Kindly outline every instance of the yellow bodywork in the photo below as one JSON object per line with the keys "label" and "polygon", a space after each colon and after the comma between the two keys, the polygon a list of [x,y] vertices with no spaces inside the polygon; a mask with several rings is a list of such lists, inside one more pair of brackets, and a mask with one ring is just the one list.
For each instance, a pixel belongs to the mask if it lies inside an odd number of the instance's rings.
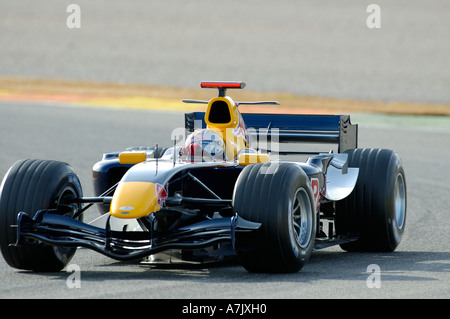
{"label": "yellow bodywork", "polygon": [[238,161],[239,165],[245,166],[247,165],[259,163],[268,163],[269,161],[269,155],[267,154],[240,154],[238,158]]}
{"label": "yellow bodywork", "polygon": [[121,152],[119,155],[119,163],[122,164],[137,164],[146,161],[146,155],[148,155],[144,152]]}
{"label": "yellow bodywork", "polygon": [[[226,96],[224,97],[217,97],[209,101],[205,116],[205,121],[207,125],[207,128],[219,134],[224,140],[226,147],[226,153],[229,159],[238,157],[236,156],[240,151],[248,146],[247,134],[245,125],[234,101]],[[215,102],[224,102],[227,104],[230,115],[230,121],[225,123],[217,123],[209,121],[210,117],[211,107]]]}
{"label": "yellow bodywork", "polygon": [[160,185],[148,182],[120,182],[113,196],[110,208],[110,214],[115,217],[122,218],[139,218],[147,216],[153,212],[160,211],[163,200],[167,197],[164,188]]}

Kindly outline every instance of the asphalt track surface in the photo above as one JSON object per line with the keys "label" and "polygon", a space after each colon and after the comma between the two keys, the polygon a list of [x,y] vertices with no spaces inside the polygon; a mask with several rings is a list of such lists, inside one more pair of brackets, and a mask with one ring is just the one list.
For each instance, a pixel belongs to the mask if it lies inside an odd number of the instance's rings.
{"label": "asphalt track surface", "polygon": [[[11,268],[0,258],[0,298],[217,298],[221,299],[260,298],[272,299],[311,298],[450,298],[450,242],[448,214],[450,188],[448,182],[450,176],[445,159],[449,157],[450,120],[445,118],[369,115],[356,114],[353,121],[360,125],[360,147],[380,147],[395,149],[403,159],[408,189],[408,208],[406,229],[402,243],[394,253],[347,253],[336,247],[314,252],[311,260],[298,274],[250,274],[237,264],[226,264],[213,267],[185,268],[153,268],[143,264],[118,262],[86,249],[79,249],[70,263],[80,266],[81,288],[68,288],[67,283],[70,273],[63,271],[55,273],[35,273]],[[178,112],[163,112],[65,106],[46,103],[23,103],[2,101],[0,105],[0,176],[4,175],[9,167],[20,158],[37,158],[61,160],[71,164],[80,177],[86,197],[92,194],[91,171],[93,164],[101,158],[103,152],[122,150],[129,146],[170,145],[171,129],[183,126],[183,115]],[[369,277],[368,266],[375,264],[380,267],[381,288],[369,288],[366,281]],[[87,220],[98,215],[95,209],[87,212]]]}
{"label": "asphalt track surface", "polygon": [[[246,82],[248,91],[283,91],[304,95],[367,100],[450,103],[450,74],[449,70],[450,40],[450,2],[446,0],[423,1],[419,0],[337,0],[289,0],[213,1],[207,0],[135,1],[81,0],[74,1],[30,0],[0,0],[0,75],[123,83],[138,83],[187,87],[197,87],[202,80],[241,80]],[[369,17],[367,7],[374,2],[380,6],[380,28],[369,29],[366,22]],[[80,28],[68,28],[66,23],[71,14],[66,11],[71,2],[80,5]]]}

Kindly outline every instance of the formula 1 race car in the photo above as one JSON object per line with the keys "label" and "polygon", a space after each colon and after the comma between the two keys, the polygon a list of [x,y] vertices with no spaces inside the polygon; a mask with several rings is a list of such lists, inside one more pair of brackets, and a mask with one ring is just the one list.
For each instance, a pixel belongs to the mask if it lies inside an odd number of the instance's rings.
{"label": "formula 1 race car", "polygon": [[[200,87],[219,89],[219,96],[208,101],[182,100],[187,103],[198,103],[207,105],[206,112],[185,113],[185,128],[173,134],[174,146],[139,147],[106,154],[93,168],[94,197],[84,197],[78,177],[67,163],[44,160],[22,160],[15,163],[4,177],[0,191],[0,246],[5,260],[12,267],[36,271],[59,271],[65,267],[79,247],[89,248],[117,260],[137,260],[148,263],[209,263],[235,258],[249,272],[298,272],[305,264],[314,250],[339,244],[346,251],[394,251],[400,242],[405,228],[407,198],[405,176],[399,156],[393,151],[385,149],[357,149],[357,125],[351,124],[349,115],[240,114],[238,107],[243,104],[279,104],[271,101],[253,102],[236,102],[226,95],[227,89],[242,89],[246,84],[242,82],[202,82]],[[89,223],[83,222],[83,214],[94,204],[102,214]]]}

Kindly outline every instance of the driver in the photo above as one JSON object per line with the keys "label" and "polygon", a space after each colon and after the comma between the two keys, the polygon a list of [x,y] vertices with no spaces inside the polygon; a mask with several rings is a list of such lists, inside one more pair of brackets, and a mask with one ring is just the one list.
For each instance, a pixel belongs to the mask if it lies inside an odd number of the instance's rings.
{"label": "driver", "polygon": [[207,129],[202,129],[194,132],[187,137],[185,145],[182,149],[180,155],[182,159],[192,162],[207,162],[226,161],[227,157],[226,158],[225,144],[221,136],[217,133],[211,130]]}

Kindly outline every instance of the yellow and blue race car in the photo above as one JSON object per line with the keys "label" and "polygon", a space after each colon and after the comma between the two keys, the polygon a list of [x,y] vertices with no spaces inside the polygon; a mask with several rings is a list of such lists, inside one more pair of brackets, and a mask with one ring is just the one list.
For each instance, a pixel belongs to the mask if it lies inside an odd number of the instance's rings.
{"label": "yellow and blue race car", "polygon": [[[118,260],[136,260],[149,263],[205,263],[234,258],[247,270],[253,272],[297,272],[305,265],[314,250],[339,244],[344,250],[381,251],[394,251],[400,242],[405,228],[407,196],[405,174],[399,156],[390,149],[357,149],[357,125],[351,124],[349,115],[240,114],[238,106],[244,104],[278,104],[272,101],[252,102],[236,102],[226,94],[228,89],[242,89],[246,83],[238,82],[201,82],[201,87],[218,89],[219,94],[209,101],[187,100],[183,102],[206,104],[206,112],[185,113],[185,128],[173,134],[174,146],[130,148],[122,152],[107,153],[93,168],[94,197],[84,197],[79,179],[69,164],[51,160],[22,160],[15,163],[4,177],[0,191],[0,247],[5,260],[11,267],[36,271],[58,271],[65,267],[79,247],[86,247]],[[88,223],[83,221],[83,214],[94,205],[101,211],[100,217]]]}

